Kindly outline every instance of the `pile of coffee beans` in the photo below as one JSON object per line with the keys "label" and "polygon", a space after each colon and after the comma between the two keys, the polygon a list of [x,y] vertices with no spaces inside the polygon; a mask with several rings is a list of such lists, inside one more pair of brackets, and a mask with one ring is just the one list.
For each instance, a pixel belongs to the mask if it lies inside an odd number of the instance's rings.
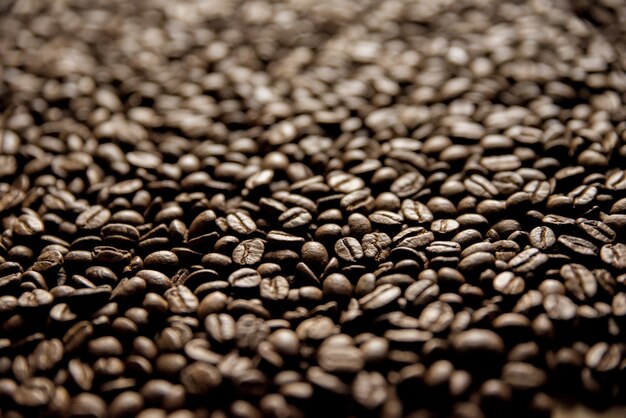
{"label": "pile of coffee beans", "polygon": [[621,1],[592,0],[205,0],[0,0],[0,417],[165,418],[350,417],[417,418],[550,417],[556,402],[571,400],[604,409],[626,399],[626,7]]}

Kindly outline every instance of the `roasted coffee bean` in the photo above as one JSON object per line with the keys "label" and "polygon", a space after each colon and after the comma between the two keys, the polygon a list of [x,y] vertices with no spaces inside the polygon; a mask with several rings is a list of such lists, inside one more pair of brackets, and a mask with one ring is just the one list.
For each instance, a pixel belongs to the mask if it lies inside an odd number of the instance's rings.
{"label": "roasted coffee bean", "polygon": [[523,293],[525,289],[525,284],[524,280],[520,277],[511,272],[506,271],[499,274],[493,279],[493,289],[502,294],[508,296],[514,296],[519,295]]}
{"label": "roasted coffee bean", "polygon": [[209,364],[202,362],[194,362],[183,369],[180,373],[181,382],[189,394],[196,396],[204,396],[208,394],[218,386],[222,380],[221,374],[217,368]]}
{"label": "roasted coffee bean", "polygon": [[580,264],[567,264],[560,268],[560,273],[564,280],[565,287],[570,294],[580,301],[584,301],[592,299],[596,295],[597,289],[597,281],[593,274],[587,268]]}
{"label": "roasted coffee bean", "polygon": [[557,242],[562,245],[565,250],[568,250],[575,254],[579,256],[595,256],[598,252],[598,248],[592,243],[584,239],[578,237],[566,235],[562,235],[558,238]]}
{"label": "roasted coffee bean", "polygon": [[222,344],[234,340],[235,336],[235,322],[231,316],[227,314],[211,314],[206,317],[204,324],[206,330],[213,341]]}
{"label": "roasted coffee bean", "polygon": [[546,373],[542,370],[530,364],[521,362],[510,362],[503,367],[502,376],[503,381],[508,384],[514,389],[522,391],[535,390],[545,385],[547,378]]}
{"label": "roasted coffee bean", "polygon": [[556,244],[556,238],[554,232],[548,227],[544,226],[540,226],[535,228],[530,231],[529,239],[532,246],[541,250],[545,250],[550,248]]}
{"label": "roasted coffee bean", "polygon": [[81,229],[86,230],[95,230],[99,229],[107,223],[111,217],[110,211],[102,206],[97,205],[91,207],[80,213],[76,220],[76,226]]}
{"label": "roasted coffee bean", "polygon": [[626,268],[626,245],[622,243],[616,244],[608,244],[603,246],[600,251],[600,256],[602,260],[607,264],[617,269],[622,269]]}
{"label": "roasted coffee bean", "polygon": [[123,354],[123,349],[122,345],[119,340],[114,337],[110,336],[100,337],[93,340],[89,341],[88,345],[88,349],[90,354],[96,357],[110,357],[119,356]]}
{"label": "roasted coffee bean", "polygon": [[170,312],[177,314],[189,314],[195,312],[199,303],[197,298],[190,289],[183,285],[176,285],[167,290],[164,294],[165,300],[166,298]]}
{"label": "roasted coffee bean", "polygon": [[536,248],[531,248],[523,251],[511,259],[509,260],[508,264],[515,272],[520,273],[527,273],[531,271],[534,271],[540,267],[547,262],[549,258],[546,254],[540,252],[540,250]]}
{"label": "roasted coffee bean", "polygon": [[443,332],[448,329],[454,318],[454,313],[452,309],[447,303],[439,302],[433,302],[424,307],[424,308],[420,315],[419,320],[420,327],[436,334]]}
{"label": "roasted coffee bean", "polygon": [[142,270],[137,273],[137,277],[145,281],[147,288],[150,290],[162,292],[168,289],[172,286],[171,280],[164,274],[160,272],[153,270]]}
{"label": "roasted coffee bean", "polygon": [[362,239],[362,247],[364,256],[380,262],[385,260],[389,254],[391,249],[392,239],[385,233],[371,233],[365,235]]}
{"label": "roasted coffee bean", "polygon": [[576,316],[576,306],[567,296],[556,294],[550,294],[545,297],[543,303],[544,308],[549,318],[553,320],[562,321],[570,320]]}
{"label": "roasted coffee bean", "polygon": [[595,371],[602,373],[610,372],[615,370],[620,362],[622,357],[621,351],[618,345],[614,344],[610,344],[603,342],[599,342],[590,348],[585,355],[585,365]]}
{"label": "roasted coffee bean", "polygon": [[354,262],[362,258],[364,255],[363,249],[359,241],[351,237],[346,237],[348,238],[343,238],[337,241],[334,246],[335,253],[338,257],[347,262]]}
{"label": "roasted coffee bean", "polygon": [[205,210],[197,215],[193,220],[190,225],[188,231],[188,237],[191,238],[198,237],[209,232],[214,225],[216,218],[216,213],[212,210]]}
{"label": "roasted coffee bean", "polygon": [[259,286],[261,281],[261,277],[259,273],[255,270],[248,268],[242,268],[232,273],[228,278],[228,281],[231,286],[235,288],[239,288],[243,289],[248,288],[254,288]]}
{"label": "roasted coffee bean", "polygon": [[407,221],[412,221],[418,223],[429,223],[433,221],[433,215],[426,205],[417,201],[409,199],[402,200],[401,209],[402,213],[404,217]]}
{"label": "roasted coffee bean", "polygon": [[318,351],[317,360],[322,369],[330,373],[355,373],[361,370],[364,365],[364,361],[362,353],[358,348],[349,345],[343,346],[335,346],[327,344],[329,345],[322,346]]}
{"label": "roasted coffee bean", "polygon": [[616,232],[607,225],[599,221],[578,218],[576,221],[577,226],[590,238],[598,242],[605,243],[605,244],[610,243],[614,241],[616,237]]}
{"label": "roasted coffee bean", "polygon": [[294,207],[289,209],[283,213],[278,217],[278,221],[282,224],[284,228],[289,229],[295,229],[303,227],[308,225],[312,220],[312,216],[306,209],[299,207]]}
{"label": "roasted coffee bean", "polygon": [[481,251],[469,255],[463,258],[459,263],[459,269],[464,272],[469,272],[482,271],[487,268],[491,266],[495,263],[496,259],[493,254],[486,252]]}
{"label": "roasted coffee bean", "polygon": [[245,240],[238,244],[233,251],[232,256],[234,262],[241,265],[255,265],[261,261],[265,248],[263,241],[259,239],[253,239],[249,240]]}
{"label": "roasted coffee bean", "polygon": [[230,228],[235,232],[242,235],[247,235],[252,233],[256,231],[257,227],[253,219],[247,214],[243,212],[237,212],[228,215],[226,219],[229,228]]}
{"label": "roasted coffee bean", "polygon": [[[433,232],[429,231],[422,227],[410,227],[405,229],[393,237],[393,241],[398,247],[421,248],[428,247],[435,239]],[[460,244],[454,243],[450,244],[455,248]]]}
{"label": "roasted coffee bean", "polygon": [[399,287],[389,284],[384,284],[379,286],[370,293],[358,300],[362,309],[367,310],[365,311],[382,309],[395,302],[401,294],[402,292]]}
{"label": "roasted coffee bean", "polygon": [[262,299],[273,301],[280,301],[286,299],[288,295],[290,289],[289,282],[285,277],[281,276],[277,276],[272,278],[267,278],[261,279],[260,284],[260,295]]}
{"label": "roasted coffee bean", "polygon": [[170,251],[156,251],[149,254],[143,259],[143,268],[158,271],[166,274],[175,272],[179,265],[179,260],[178,256],[174,253]]}

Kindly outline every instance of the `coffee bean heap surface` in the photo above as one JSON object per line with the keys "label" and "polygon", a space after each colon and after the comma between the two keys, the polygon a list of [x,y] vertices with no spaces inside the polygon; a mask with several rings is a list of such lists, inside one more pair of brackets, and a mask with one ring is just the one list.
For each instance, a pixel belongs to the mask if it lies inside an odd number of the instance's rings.
{"label": "coffee bean heap surface", "polygon": [[563,0],[358,0],[179,0],[19,0],[0,4],[0,417],[277,418],[334,417],[431,418],[550,417],[557,401],[574,400],[602,409],[626,400],[626,5],[619,1]]}

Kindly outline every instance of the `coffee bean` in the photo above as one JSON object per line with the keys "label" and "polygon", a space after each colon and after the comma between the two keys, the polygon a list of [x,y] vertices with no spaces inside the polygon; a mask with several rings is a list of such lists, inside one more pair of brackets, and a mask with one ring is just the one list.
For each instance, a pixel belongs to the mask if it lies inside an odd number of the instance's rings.
{"label": "coffee bean", "polygon": [[411,221],[418,223],[429,223],[433,221],[433,215],[426,205],[414,200],[406,199],[402,201],[401,209],[403,215],[406,220]]}
{"label": "coffee bean", "polygon": [[626,268],[626,246],[622,242],[617,244],[608,244],[603,246],[600,251],[600,256],[602,260],[607,264],[617,269],[622,269]]}
{"label": "coffee bean", "polygon": [[390,253],[392,241],[390,237],[385,233],[371,233],[364,236],[362,240],[362,247],[364,256],[380,262],[385,260]]}
{"label": "coffee bean", "polygon": [[564,249],[569,251],[579,256],[592,256],[597,254],[598,248],[592,243],[584,239],[578,237],[566,235],[561,235],[557,240],[558,243],[562,245]]}
{"label": "coffee bean", "polygon": [[544,226],[540,226],[535,228],[530,231],[529,239],[532,246],[541,250],[545,250],[550,248],[556,244],[556,238],[554,232],[548,227]]}
{"label": "coffee bean", "polygon": [[266,300],[273,301],[280,301],[286,299],[288,295],[290,289],[289,282],[285,277],[281,276],[277,276],[272,278],[267,278],[261,279],[260,284],[260,294],[261,298]]}
{"label": "coffee bean", "polygon": [[364,365],[364,361],[362,353],[358,348],[349,345],[345,346],[336,346],[329,345],[325,346],[322,346],[318,352],[317,359],[320,366],[326,371],[330,373],[355,373],[361,370]]}
{"label": "coffee bean", "polygon": [[74,383],[81,389],[85,391],[88,391],[92,389],[94,375],[93,371],[89,365],[80,361],[79,359],[71,359],[68,364],[68,369],[69,375]]}
{"label": "coffee bean", "polygon": [[62,360],[64,352],[63,351],[63,343],[57,338],[50,340],[45,340],[38,344],[29,359],[30,366],[35,370],[41,371],[45,372],[51,370]]}
{"label": "coffee bean", "polygon": [[229,228],[230,228],[235,232],[242,235],[247,235],[252,233],[256,231],[257,227],[255,223],[251,217],[247,214],[243,212],[236,212],[232,214],[229,214],[226,219]]}
{"label": "coffee bean", "polygon": [[137,273],[137,277],[145,281],[148,289],[162,292],[168,289],[172,286],[171,280],[164,274],[155,270],[142,270]]}
{"label": "coffee bean", "polygon": [[454,317],[454,313],[452,309],[448,304],[441,302],[432,302],[425,307],[419,318],[420,327],[436,334],[443,332],[448,329]]}
{"label": "coffee bean", "polygon": [[156,251],[144,257],[143,263],[143,267],[146,269],[158,271],[166,274],[170,273],[174,273],[177,269],[179,265],[179,260],[178,256],[174,253],[170,251]]}
{"label": "coffee bean", "polygon": [[583,219],[579,218],[576,221],[577,226],[590,238],[598,242],[605,243],[605,244],[610,243],[614,241],[616,237],[616,232],[607,225],[599,221]]}
{"label": "coffee bean", "polygon": [[263,241],[259,239],[252,239],[250,240],[245,240],[238,244],[233,251],[232,256],[235,263],[242,265],[254,265],[260,262],[264,252],[265,248]]}
{"label": "coffee bean", "polygon": [[[396,245],[400,247],[417,248],[422,248],[427,246],[435,240],[435,235],[429,231],[420,226],[418,227],[407,228],[402,231],[393,237],[393,242],[397,243]],[[452,247],[456,248],[457,243],[451,243]],[[434,246],[431,250],[435,248]]]}
{"label": "coffee bean", "polygon": [[511,272],[502,272],[495,277],[493,281],[493,288],[498,292],[504,295],[509,296],[514,296],[519,295],[523,293],[525,289],[525,284],[524,280],[520,277]]}
{"label": "coffee bean", "polygon": [[176,285],[167,290],[164,294],[164,296],[167,301],[170,311],[175,314],[189,314],[195,312],[199,304],[198,299],[191,291],[190,289],[183,285]]}
{"label": "coffee bean", "polygon": [[359,300],[359,304],[361,308],[367,311],[372,310],[377,310],[382,309],[395,302],[402,293],[401,289],[396,286],[389,284],[383,284]]}
{"label": "coffee bean", "polygon": [[459,265],[459,269],[464,272],[481,271],[493,265],[496,261],[495,256],[489,253],[480,251],[469,255],[465,257],[460,261]]}
{"label": "coffee bean", "polygon": [[310,213],[305,209],[300,207],[295,207],[290,209],[289,209],[278,217],[278,221],[282,224],[284,228],[291,229],[295,229],[303,227],[308,225],[312,221],[312,217]]}
{"label": "coffee bean", "polygon": [[231,286],[235,288],[245,289],[248,288],[254,288],[259,286],[261,281],[261,277],[258,272],[252,269],[248,268],[242,268],[235,271],[228,277],[228,281]]}
{"label": "coffee bean", "polygon": [[110,336],[106,336],[104,337],[100,337],[90,341],[89,340],[88,347],[90,354],[96,357],[110,357],[119,356],[123,354],[123,349],[122,345],[119,340],[114,337]]}
{"label": "coffee bean", "polygon": [[595,371],[602,373],[610,372],[616,369],[621,361],[622,355],[618,345],[605,343],[606,342],[599,342],[590,348],[585,355],[585,365]]}
{"label": "coffee bean", "polygon": [[404,297],[410,302],[416,306],[425,306],[439,297],[440,291],[440,287],[431,280],[423,279],[425,280],[420,280],[412,284],[405,290]]}
{"label": "coffee bean", "polygon": [[206,396],[220,384],[222,380],[221,374],[217,368],[209,364],[202,362],[194,362],[183,369],[180,373],[181,382],[189,395],[200,396]]}
{"label": "coffee bean", "polygon": [[357,403],[369,410],[373,410],[383,404],[387,398],[388,394],[386,387],[386,381],[382,374],[375,372],[362,371],[357,374],[353,383],[353,395]]}
{"label": "coffee bean", "polygon": [[556,294],[549,294],[544,299],[543,306],[549,318],[558,321],[565,321],[570,320],[576,316],[576,306],[567,296]]}
{"label": "coffee bean", "polygon": [[343,238],[337,241],[334,246],[335,253],[338,257],[347,262],[354,262],[362,258],[364,254],[362,247],[357,239],[350,237],[346,237],[348,238]]}
{"label": "coffee bean", "polygon": [[76,226],[81,229],[86,230],[95,230],[99,229],[107,223],[111,217],[110,211],[102,206],[97,205],[91,207],[80,213],[76,220]]}
{"label": "coffee bean", "polygon": [[578,264],[567,264],[560,268],[560,273],[564,280],[564,284],[567,291],[580,301],[585,301],[594,297],[597,291],[597,282],[592,272],[582,265]]}
{"label": "coffee bean", "polygon": [[329,186],[334,190],[338,192],[345,193],[350,193],[362,189],[365,185],[362,179],[353,175],[346,173],[338,171],[334,171],[329,174],[327,180]]}
{"label": "coffee bean", "polygon": [[227,314],[211,314],[206,317],[204,324],[206,330],[212,340],[220,344],[223,344],[232,341],[235,337],[235,322],[231,316]]}
{"label": "coffee bean", "polygon": [[510,362],[503,367],[502,374],[502,379],[513,388],[522,391],[535,390],[545,385],[547,378],[546,373],[542,370],[530,364],[521,362]]}
{"label": "coffee bean", "polygon": [[547,262],[549,258],[546,254],[540,252],[540,250],[536,248],[531,248],[523,251],[511,259],[510,259],[508,263],[511,268],[517,273],[527,273],[535,270]]}
{"label": "coffee bean", "polygon": [[417,194],[421,190],[425,183],[425,179],[419,172],[414,171],[412,172],[408,172],[397,178],[390,187],[390,191],[395,194],[401,198],[411,197]]}

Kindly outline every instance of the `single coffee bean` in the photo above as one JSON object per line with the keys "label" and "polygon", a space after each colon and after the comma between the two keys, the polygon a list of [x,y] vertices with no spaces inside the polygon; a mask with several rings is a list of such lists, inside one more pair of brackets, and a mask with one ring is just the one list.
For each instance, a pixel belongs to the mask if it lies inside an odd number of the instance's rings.
{"label": "single coffee bean", "polygon": [[577,255],[582,256],[593,256],[597,254],[598,248],[592,243],[584,239],[578,237],[566,235],[562,235],[558,238],[557,242],[562,245],[563,248]]}
{"label": "single coffee bean", "polygon": [[525,284],[524,280],[520,277],[511,272],[506,271],[499,274],[494,278],[493,283],[493,288],[498,292],[504,295],[509,296],[513,296],[520,295],[524,292],[525,288]]}
{"label": "single coffee bean", "polygon": [[112,336],[107,336],[103,337],[100,337],[93,340],[89,341],[88,345],[89,353],[95,357],[106,357],[121,356],[123,353],[123,349],[122,345],[119,340]]}
{"label": "single coffee bean", "polygon": [[349,345],[347,346],[337,346],[327,345],[321,347],[317,355],[317,359],[320,366],[326,371],[330,373],[355,373],[361,370],[364,365],[363,353],[357,348]]}
{"label": "single coffee bean", "polygon": [[503,381],[508,384],[513,388],[520,391],[535,390],[545,385],[547,381],[547,376],[544,371],[528,363],[518,362],[510,362],[503,367],[502,376]]}
{"label": "single coffee bean", "polygon": [[260,284],[260,294],[261,298],[270,301],[278,301],[285,300],[287,297],[290,289],[289,282],[285,277],[281,276],[276,276],[272,278],[267,278],[261,279]]}
{"label": "single coffee bean", "polygon": [[380,262],[384,261],[390,253],[392,241],[390,237],[385,233],[380,233],[376,232],[374,233],[366,234],[362,239],[362,247],[364,256]]}
{"label": "single coffee bean", "polygon": [[438,301],[430,303],[426,306],[420,315],[419,320],[420,327],[436,334],[446,331],[448,329],[454,318],[454,312],[448,304]]}
{"label": "single coffee bean", "polygon": [[594,220],[590,220],[580,218],[576,220],[576,225],[590,238],[598,242],[606,244],[613,242],[616,238],[616,234],[614,230],[604,223]]}
{"label": "single coffee bean", "polygon": [[530,244],[534,247],[540,250],[546,250],[550,248],[556,244],[556,238],[554,232],[548,227],[544,226],[540,226],[531,230],[529,236]]}
{"label": "single coffee bean", "polygon": [[363,250],[361,245],[357,239],[350,237],[346,237],[348,238],[343,238],[337,241],[334,246],[335,253],[338,257],[347,262],[354,262],[360,259],[364,256]]}
{"label": "single coffee bean", "polygon": [[305,239],[297,235],[290,234],[284,231],[272,230],[267,234],[267,238],[268,242],[273,243],[277,245],[291,245],[300,244],[304,243]]}
{"label": "single coffee bean", "polygon": [[383,375],[377,372],[372,372],[362,371],[357,374],[353,383],[353,396],[357,403],[369,410],[373,410],[379,407],[386,401],[388,394],[386,386],[387,384],[386,380]]}
{"label": "single coffee bean", "polygon": [[567,321],[573,319],[576,315],[576,306],[567,296],[556,294],[550,294],[545,297],[543,304],[545,311],[550,319],[558,321]]}
{"label": "single coffee bean", "polygon": [[523,251],[511,259],[510,259],[508,263],[511,268],[517,273],[526,273],[537,270],[541,266],[547,262],[549,258],[546,254],[540,252],[540,250],[536,248],[530,248]]}
{"label": "single coffee bean", "polygon": [[614,344],[609,344],[605,342],[598,342],[587,351],[585,358],[585,365],[596,372],[605,373],[613,371],[617,368],[622,358],[622,354],[618,345]]}
{"label": "single coffee bean", "polygon": [[481,251],[469,255],[463,258],[462,259],[459,264],[459,269],[464,272],[468,272],[483,271],[493,265],[497,261],[494,255],[490,253]]}
{"label": "single coffee bean", "polygon": [[192,222],[189,227],[188,232],[188,236],[190,239],[193,238],[198,237],[211,231],[215,224],[216,216],[215,212],[212,210],[206,210],[197,215]]}
{"label": "single coffee bean", "polygon": [[[423,248],[429,246],[435,239],[433,232],[429,231],[422,227],[410,227],[403,230],[393,237],[393,241],[398,247],[419,248]],[[455,248],[460,244],[454,243],[452,244]]]}
{"label": "single coffee bean", "polygon": [[622,243],[616,244],[608,244],[603,246],[600,251],[600,256],[602,260],[607,264],[617,269],[622,270],[626,268],[626,245]]}
{"label": "single coffee bean", "polygon": [[240,265],[254,265],[260,262],[262,258],[265,249],[265,245],[261,239],[252,239],[250,240],[245,240],[236,246],[232,254],[232,258],[234,262]]}
{"label": "single coffee bean", "polygon": [[176,285],[167,290],[164,294],[164,296],[167,301],[170,311],[175,314],[189,314],[195,312],[199,304],[198,299],[189,288],[183,285]]}
{"label": "single coffee bean", "polygon": [[421,174],[416,171],[408,172],[397,178],[392,184],[389,190],[401,198],[405,198],[413,196],[417,194],[421,190],[425,183],[425,178]]}
{"label": "single coffee bean", "polygon": [[406,220],[418,223],[429,223],[433,221],[433,215],[426,205],[420,202],[414,200],[408,199],[402,200],[401,209],[403,215]]}
{"label": "single coffee bean", "polygon": [[363,310],[367,311],[372,310],[372,311],[382,309],[395,302],[400,296],[402,292],[399,287],[389,284],[383,284],[370,293],[359,299],[359,304]]}
{"label": "single coffee bean", "polygon": [[228,277],[228,281],[231,286],[235,288],[245,289],[248,288],[254,288],[259,286],[261,281],[261,277],[259,273],[255,270],[248,268],[242,268],[235,271]]}
{"label": "single coffee bean", "polygon": [[95,230],[99,229],[107,223],[111,217],[111,214],[109,210],[101,206],[97,205],[98,206],[93,206],[80,213],[76,220],[76,226],[83,230]]}
{"label": "single coffee bean", "polygon": [[236,213],[229,214],[226,219],[229,228],[230,228],[235,232],[242,235],[248,235],[257,230],[257,226],[251,217],[247,214],[243,212],[234,212]]}
{"label": "single coffee bean", "polygon": [[564,284],[567,291],[577,299],[583,302],[592,298],[596,295],[597,289],[597,282],[595,276],[584,266],[580,264],[567,264],[560,268],[560,273],[564,280]]}
{"label": "single coffee bean", "polygon": [[204,324],[206,330],[211,340],[219,344],[223,344],[234,340],[236,331],[234,318],[227,314],[211,314],[206,317]]}
{"label": "single coffee bean", "polygon": [[289,209],[283,213],[278,217],[278,221],[282,224],[284,228],[291,229],[295,229],[307,226],[313,219],[311,214],[305,209],[301,207],[294,207]]}
{"label": "single coffee bean", "polygon": [[362,179],[356,176],[346,173],[339,171],[334,171],[329,173],[327,178],[327,182],[330,187],[337,192],[346,193],[350,193],[362,189],[365,185]]}
{"label": "single coffee bean", "polygon": [[219,386],[222,380],[222,376],[217,368],[207,363],[197,361],[184,368],[180,373],[180,380],[183,385],[189,394],[196,396],[206,396],[217,387]]}

